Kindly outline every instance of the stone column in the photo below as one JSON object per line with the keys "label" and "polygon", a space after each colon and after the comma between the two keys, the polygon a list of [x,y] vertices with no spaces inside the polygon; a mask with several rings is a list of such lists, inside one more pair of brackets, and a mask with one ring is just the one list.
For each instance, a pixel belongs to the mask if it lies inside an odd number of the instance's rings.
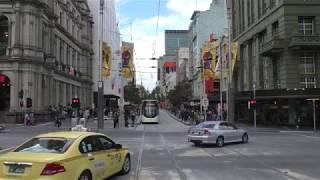
{"label": "stone column", "polygon": [[19,107],[18,91],[19,87],[18,78],[18,71],[11,71],[7,73],[5,72],[4,74],[8,76],[10,79],[11,84],[10,89],[10,112],[13,112],[18,111]]}

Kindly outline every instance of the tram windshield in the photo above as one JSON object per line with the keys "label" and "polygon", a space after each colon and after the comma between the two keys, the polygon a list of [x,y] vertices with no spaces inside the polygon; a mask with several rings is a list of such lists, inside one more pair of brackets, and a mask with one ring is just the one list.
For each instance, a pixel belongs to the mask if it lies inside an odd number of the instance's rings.
{"label": "tram windshield", "polygon": [[157,101],[153,101],[149,100],[151,101],[143,101],[142,106],[143,115],[148,118],[154,118],[158,115],[159,111],[158,108],[159,108],[158,106],[158,102]]}

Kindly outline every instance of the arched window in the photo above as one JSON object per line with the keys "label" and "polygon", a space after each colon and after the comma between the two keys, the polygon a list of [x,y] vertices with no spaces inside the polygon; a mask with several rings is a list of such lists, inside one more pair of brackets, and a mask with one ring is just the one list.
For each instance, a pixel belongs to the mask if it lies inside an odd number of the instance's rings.
{"label": "arched window", "polygon": [[6,50],[8,45],[8,39],[9,35],[8,30],[8,18],[5,16],[0,16],[0,56],[6,54]]}

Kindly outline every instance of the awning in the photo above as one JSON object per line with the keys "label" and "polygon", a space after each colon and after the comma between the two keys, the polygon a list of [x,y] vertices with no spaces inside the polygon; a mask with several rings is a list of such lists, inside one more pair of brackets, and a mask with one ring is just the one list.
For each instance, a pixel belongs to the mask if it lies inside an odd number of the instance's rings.
{"label": "awning", "polygon": [[176,62],[172,61],[168,61],[164,63],[163,67],[168,68],[176,67]]}

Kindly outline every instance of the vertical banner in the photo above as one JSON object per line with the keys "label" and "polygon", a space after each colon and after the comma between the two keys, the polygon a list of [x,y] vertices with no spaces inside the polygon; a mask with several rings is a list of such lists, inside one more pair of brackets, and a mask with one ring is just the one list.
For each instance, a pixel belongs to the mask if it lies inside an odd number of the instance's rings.
{"label": "vertical banner", "polygon": [[[220,59],[221,55],[219,55],[218,62],[215,69],[216,77],[218,79],[220,79],[221,68],[223,70],[223,78],[225,78],[228,76],[229,70],[229,59],[228,54],[229,56],[228,49],[228,44],[226,43],[222,43],[225,44],[221,47],[222,49],[222,63],[221,62],[220,64]],[[235,65],[237,58],[237,56],[239,45],[237,42],[231,44],[231,56],[232,54],[231,63],[231,74],[233,73]],[[222,65],[222,67],[221,67],[221,63]]]}
{"label": "vertical banner", "polygon": [[107,78],[111,75],[112,62],[112,58],[111,49],[106,42],[103,42],[102,45],[102,54],[103,70],[103,75],[106,79]]}
{"label": "vertical banner", "polygon": [[132,79],[134,74],[133,71],[134,66],[133,63],[133,53],[134,49],[133,44],[129,43],[123,43],[122,46],[121,51],[122,69],[122,76],[127,79]]}
{"label": "vertical banner", "polygon": [[214,72],[216,64],[216,54],[217,56],[215,42],[213,41],[209,41],[211,42],[205,42],[201,50],[202,59],[202,63],[203,71],[202,78],[205,82],[205,91],[207,94],[213,92],[214,88],[214,84],[215,74]]}
{"label": "vertical banner", "polygon": [[216,63],[216,53],[215,42],[205,42],[201,50],[201,56],[203,69],[203,73],[202,78],[206,80],[212,78],[214,78],[214,71]]}
{"label": "vertical banner", "polygon": [[[223,70],[224,70],[223,74],[224,78],[228,77],[229,69],[229,57],[228,44],[225,44],[224,48],[223,65]],[[233,74],[235,64],[237,59],[237,55],[239,46],[237,42],[235,43],[231,43],[231,74]]]}

